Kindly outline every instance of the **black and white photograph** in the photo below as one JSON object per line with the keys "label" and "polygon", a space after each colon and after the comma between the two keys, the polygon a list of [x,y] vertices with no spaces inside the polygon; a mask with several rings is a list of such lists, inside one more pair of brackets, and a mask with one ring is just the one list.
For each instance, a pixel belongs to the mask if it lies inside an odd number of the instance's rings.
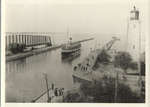
{"label": "black and white photograph", "polygon": [[146,74],[146,51],[145,49],[146,45],[148,10],[148,0],[5,0],[5,13],[3,42],[5,46],[5,70],[2,76],[5,77],[4,98],[5,103],[99,103],[97,104],[106,103],[106,104],[113,103],[139,103],[146,104],[146,81],[147,83]]}

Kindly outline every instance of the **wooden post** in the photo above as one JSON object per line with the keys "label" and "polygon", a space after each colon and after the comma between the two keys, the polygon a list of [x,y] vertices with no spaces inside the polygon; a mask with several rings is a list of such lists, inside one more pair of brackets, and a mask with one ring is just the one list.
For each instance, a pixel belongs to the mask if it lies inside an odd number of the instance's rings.
{"label": "wooden post", "polygon": [[36,34],[36,44],[38,44],[38,36]]}
{"label": "wooden post", "polygon": [[38,36],[36,34],[36,45],[38,42]]}
{"label": "wooden post", "polygon": [[39,36],[39,40],[41,44],[42,43],[41,38],[41,36]]}
{"label": "wooden post", "polygon": [[11,44],[11,36],[9,34],[8,39],[8,45]]}
{"label": "wooden post", "polygon": [[14,33],[12,36],[12,43],[14,43]]}
{"label": "wooden post", "polygon": [[40,36],[41,42],[42,43],[43,42],[42,39],[42,35]]}
{"label": "wooden post", "polygon": [[30,43],[30,38],[28,34],[27,35],[27,45],[31,44]]}
{"label": "wooden post", "polygon": [[30,46],[32,43],[32,35],[29,35],[30,39]]}
{"label": "wooden post", "polygon": [[18,35],[16,33],[16,43],[18,43]]}
{"label": "wooden post", "polygon": [[44,37],[42,35],[42,45],[44,42]]}
{"label": "wooden post", "polygon": [[46,42],[46,35],[45,37],[45,44]]}
{"label": "wooden post", "polygon": [[22,35],[23,41],[23,45],[25,42],[25,38],[24,37],[26,36]]}
{"label": "wooden post", "polygon": [[35,35],[32,35],[32,44],[36,43],[35,42]]}
{"label": "wooden post", "polygon": [[42,36],[40,34],[40,42],[42,45]]}
{"label": "wooden post", "polygon": [[20,38],[21,44],[23,43],[22,38],[22,34],[20,34]]}
{"label": "wooden post", "polygon": [[46,37],[46,42],[48,42],[47,35]]}
{"label": "wooden post", "polygon": [[35,36],[35,44],[37,44],[37,36]]}
{"label": "wooden post", "polygon": [[26,44],[27,39],[26,41],[26,35],[24,35],[25,41],[25,46],[27,43]]}
{"label": "wooden post", "polygon": [[34,37],[34,36],[32,34],[32,44],[34,44],[34,40],[35,42]]}
{"label": "wooden post", "polygon": [[39,36],[35,36],[35,40],[36,42],[34,43],[38,44],[39,42]]}
{"label": "wooden post", "polygon": [[38,38],[40,44],[41,42],[41,36],[39,34]]}
{"label": "wooden post", "polygon": [[23,36],[24,35],[20,35],[22,36],[22,43],[24,43]]}
{"label": "wooden post", "polygon": [[26,46],[28,43],[28,35],[26,33]]}
{"label": "wooden post", "polygon": [[17,33],[15,36],[15,43],[17,43]]}
{"label": "wooden post", "polygon": [[39,36],[37,34],[37,44],[39,44]]}
{"label": "wooden post", "polygon": [[14,34],[14,43],[16,43],[16,34]]}
{"label": "wooden post", "polygon": [[28,35],[29,39],[28,43],[30,46],[31,42],[31,37],[32,36]]}
{"label": "wooden post", "polygon": [[28,45],[29,41],[28,35],[26,35],[26,45]]}
{"label": "wooden post", "polygon": [[25,35],[23,35],[23,42],[25,45]]}
{"label": "wooden post", "polygon": [[19,45],[21,42],[21,38],[19,33]]}
{"label": "wooden post", "polygon": [[40,36],[41,40],[41,45],[43,43],[42,39],[42,35]]}
{"label": "wooden post", "polygon": [[52,46],[51,41],[51,37],[49,37],[49,42]]}
{"label": "wooden post", "polygon": [[35,36],[35,45],[37,42],[37,36]]}
{"label": "wooden post", "polygon": [[35,44],[35,36],[33,36],[33,44]]}
{"label": "wooden post", "polygon": [[30,46],[30,38],[31,40],[30,35],[28,35],[29,39],[28,43]]}

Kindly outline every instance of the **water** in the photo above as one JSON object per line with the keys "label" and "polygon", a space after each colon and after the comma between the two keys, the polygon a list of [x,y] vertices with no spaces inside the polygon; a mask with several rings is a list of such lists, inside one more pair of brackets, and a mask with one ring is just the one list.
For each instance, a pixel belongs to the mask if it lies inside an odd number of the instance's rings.
{"label": "water", "polygon": [[[46,73],[48,77],[48,82],[49,84],[54,83],[56,87],[62,87],[66,89],[70,89],[74,86],[73,82],[72,73],[72,66],[79,62],[84,58],[87,56],[90,51],[90,48],[94,48],[95,46],[95,42],[93,39],[92,41],[84,42],[82,43],[81,54],[79,57],[71,61],[62,61],[61,56],[61,49],[54,50],[43,53],[15,61],[6,63],[6,101],[9,102],[28,102],[32,100],[38,96],[43,92],[46,91],[46,85],[44,77],[44,75],[42,74]],[[95,39],[101,41],[101,44],[106,42],[108,41],[112,38],[109,38],[109,40],[105,41],[102,42],[102,41],[100,36],[99,39]],[[82,39],[84,39],[84,37],[80,37],[80,41]]]}

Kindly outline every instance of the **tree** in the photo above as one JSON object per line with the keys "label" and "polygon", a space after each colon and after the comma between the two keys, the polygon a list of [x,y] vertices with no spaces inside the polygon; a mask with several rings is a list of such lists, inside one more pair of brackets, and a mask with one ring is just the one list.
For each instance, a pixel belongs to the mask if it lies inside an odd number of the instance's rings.
{"label": "tree", "polygon": [[121,68],[126,72],[126,71],[130,66],[131,62],[132,64],[132,59],[130,54],[126,52],[120,52],[115,56],[114,63],[115,68],[116,67],[120,67]]}
{"label": "tree", "polygon": [[[109,77],[105,76],[100,80],[95,83],[97,84],[93,84],[83,83],[81,84],[80,89],[86,97],[90,96],[94,98],[93,99],[92,102],[99,103],[114,103],[115,101],[114,97],[115,95],[115,78],[113,77]],[[141,100],[137,93],[132,91],[130,87],[127,85],[121,82],[118,82],[118,98],[117,103],[140,103],[145,101],[143,100]]]}
{"label": "tree", "polygon": [[98,55],[98,59],[96,60],[100,63],[104,63],[103,64],[111,62],[110,61],[111,56],[108,54],[106,50],[102,50],[100,54]]}

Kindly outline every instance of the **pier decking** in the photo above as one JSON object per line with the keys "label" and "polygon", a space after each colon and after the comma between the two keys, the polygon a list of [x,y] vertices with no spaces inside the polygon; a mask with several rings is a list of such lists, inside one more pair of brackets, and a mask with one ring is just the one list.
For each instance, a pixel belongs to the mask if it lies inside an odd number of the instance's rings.
{"label": "pier decking", "polygon": [[6,62],[7,62],[19,59],[31,56],[36,54],[40,54],[40,53],[54,49],[60,48],[62,46],[60,45],[56,46],[54,46],[41,48],[33,50],[27,52],[15,54],[14,55],[6,56]]}
{"label": "pier decking", "polygon": [[[65,45],[63,44],[59,44],[61,45],[56,45],[50,46],[39,48],[32,50],[31,50],[24,52],[15,54],[7,55],[7,50],[6,53],[6,62],[7,62],[11,61],[16,60],[27,57],[37,54],[38,54],[51,50],[60,48]],[[91,40],[93,40],[93,38],[89,38],[91,39],[86,39],[78,41],[76,41],[73,43],[78,42],[83,42]],[[35,44],[38,45],[42,45],[40,44]],[[29,45],[32,46],[36,46],[34,45]]]}

